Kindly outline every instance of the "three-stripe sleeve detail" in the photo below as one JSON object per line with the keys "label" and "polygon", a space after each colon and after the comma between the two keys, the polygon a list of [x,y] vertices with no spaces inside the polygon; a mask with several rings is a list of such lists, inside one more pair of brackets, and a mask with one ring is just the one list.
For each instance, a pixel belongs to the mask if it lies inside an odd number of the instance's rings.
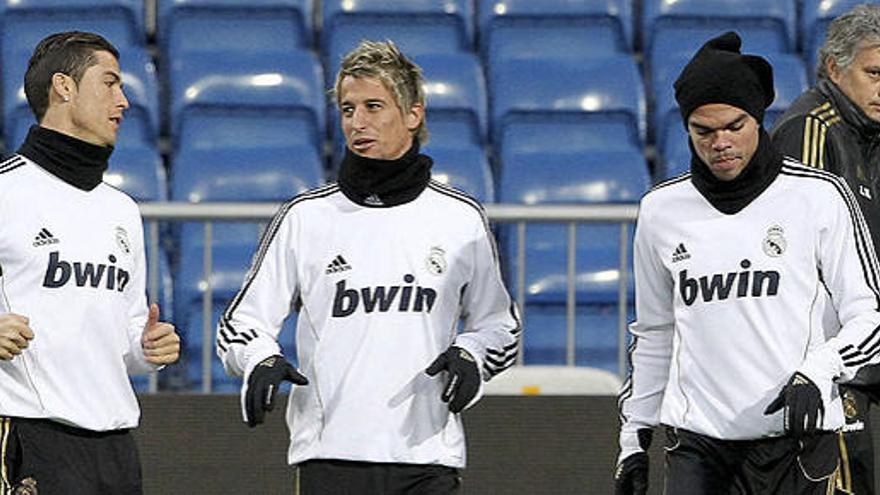
{"label": "three-stripe sleeve detail", "polygon": [[483,366],[488,375],[492,377],[500,373],[515,364],[519,350],[519,339],[522,329],[521,321],[515,304],[511,301],[509,308],[511,318],[515,321],[515,327],[508,332],[514,337],[514,341],[507,345],[500,348],[487,348]]}
{"label": "three-stripe sleeve detail", "polygon": [[638,340],[634,335],[627,350],[629,369],[625,380],[618,395],[618,399],[617,403],[618,407],[618,417],[621,424],[624,424],[628,419],[623,412],[623,408],[625,401],[631,397],[633,389],[632,382],[632,358],[636,348]]}
{"label": "three-stripe sleeve detail", "polygon": [[827,129],[842,120],[829,101],[812,110],[805,118],[803,132],[801,161],[808,166],[819,169],[825,169],[824,158],[824,152]]}

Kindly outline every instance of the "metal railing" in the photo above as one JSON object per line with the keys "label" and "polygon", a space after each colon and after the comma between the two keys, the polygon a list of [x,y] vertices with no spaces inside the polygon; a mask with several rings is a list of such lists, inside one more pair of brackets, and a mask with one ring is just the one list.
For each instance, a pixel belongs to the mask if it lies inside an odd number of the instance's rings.
{"label": "metal railing", "polygon": [[[530,205],[488,204],[484,206],[492,223],[516,223],[517,241],[517,293],[513,295],[520,307],[524,320],[525,310],[525,225],[529,222],[547,222],[564,223],[568,225],[566,318],[567,322],[566,365],[575,365],[575,338],[576,226],[580,223],[620,223],[620,250],[618,273],[618,372],[621,377],[625,374],[626,360],[627,289],[629,248],[630,242],[628,225],[635,221],[638,206],[634,204],[616,205]],[[204,288],[202,303],[202,392],[211,392],[211,365],[214,352],[214,324],[211,320],[213,308],[211,280],[212,265],[211,250],[213,221],[266,221],[276,213],[280,205],[276,203],[214,203],[152,202],[139,204],[142,214],[149,223],[150,238],[148,283],[150,300],[158,300],[159,276],[158,272],[159,234],[158,221],[201,221],[205,224],[204,258],[203,262]],[[156,375],[150,376],[150,391],[155,392],[157,388]],[[523,355],[521,339],[518,364],[522,364]]]}

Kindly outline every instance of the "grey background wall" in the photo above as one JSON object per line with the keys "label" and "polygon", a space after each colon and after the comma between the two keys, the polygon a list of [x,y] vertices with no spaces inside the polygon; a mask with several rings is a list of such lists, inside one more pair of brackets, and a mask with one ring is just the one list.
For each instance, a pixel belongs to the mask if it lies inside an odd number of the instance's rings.
{"label": "grey background wall", "polygon": [[[613,493],[611,478],[617,452],[616,397],[570,396],[487,396],[474,408],[465,413],[468,442],[469,468],[463,472],[464,494],[582,494],[609,495]],[[262,427],[251,429],[241,422],[238,397],[226,395],[158,395],[141,397],[143,412],[141,426],[136,433],[144,470],[146,494],[293,494],[295,472],[286,463],[287,431],[283,421],[283,400]],[[652,449],[651,494],[661,493],[663,435],[658,431]]]}

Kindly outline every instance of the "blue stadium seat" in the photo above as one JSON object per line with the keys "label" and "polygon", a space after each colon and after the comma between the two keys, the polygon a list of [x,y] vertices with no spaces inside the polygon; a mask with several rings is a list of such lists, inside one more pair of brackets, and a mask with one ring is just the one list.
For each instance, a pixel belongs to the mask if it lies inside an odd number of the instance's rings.
{"label": "blue stadium seat", "polygon": [[545,149],[565,150],[608,149],[641,149],[645,134],[645,99],[641,76],[635,63],[630,56],[623,55],[579,61],[513,60],[490,73],[490,95],[492,102],[492,118],[491,122],[494,145],[503,149],[513,146],[522,150]]}
{"label": "blue stadium seat", "polygon": [[227,55],[254,54],[282,54],[295,49],[304,49],[313,46],[313,0],[158,0],[158,37],[163,51],[171,67],[180,60],[188,59],[191,54],[214,54],[217,61],[223,61]]}
{"label": "blue stadium seat", "polygon": [[158,150],[149,148],[123,147],[114,151],[110,158],[110,163],[108,169],[104,174],[104,182],[124,191],[137,201],[164,201],[168,199],[166,174]]}
{"label": "blue stadium seat", "polygon": [[389,39],[395,42],[407,56],[416,56],[427,53],[446,53],[456,51],[472,51],[474,46],[474,4],[468,0],[408,0],[404,2],[393,0],[323,0],[322,51],[325,57],[328,74],[335,76],[343,56],[364,39],[383,41]]}
{"label": "blue stadium seat", "polygon": [[727,30],[736,30],[743,39],[744,53],[794,52],[796,45],[796,0],[645,0],[643,4],[642,30],[644,42],[644,51],[648,55],[649,63],[682,52],[692,55],[705,41]]}
{"label": "blue stadium seat", "polygon": [[[575,306],[575,364],[579,366],[588,366],[602,369],[616,374],[618,370],[618,347],[619,343],[618,308],[616,304],[591,304]],[[524,314],[523,353],[524,363],[530,365],[558,365],[566,363],[567,330],[566,306],[558,304],[535,304],[528,307]],[[634,320],[634,306],[630,299],[627,308],[627,322]]]}
{"label": "blue stadium seat", "polygon": [[[559,153],[536,151],[531,153],[519,153],[504,157],[499,197],[502,203],[546,204],[635,203],[648,188],[650,183],[644,156],[633,151],[581,153],[575,152]],[[621,225],[605,222],[580,224],[575,227],[575,245],[574,288],[576,319],[576,363],[616,371],[617,341],[617,306],[620,278]],[[521,301],[525,308],[524,359],[529,364],[565,364],[568,243],[568,225],[556,223],[528,223],[525,228],[524,251],[524,282]],[[516,226],[507,226],[502,230],[503,251],[511,295],[519,299],[519,240]],[[627,298],[632,303],[634,286],[631,249],[626,266]],[[631,244],[633,230],[631,224],[625,229],[627,250]]]}
{"label": "blue stadium seat", "polygon": [[690,167],[692,154],[688,145],[689,139],[688,133],[682,125],[678,125],[670,128],[666,134],[666,142],[663,153],[660,156],[662,171],[658,171],[658,177],[673,177],[689,171]]}
{"label": "blue stadium seat", "polygon": [[828,26],[833,19],[862,3],[870,3],[863,0],[802,0],[801,30],[804,58],[807,62],[811,81],[815,80],[818,61],[818,50],[824,42],[825,36]]}
{"label": "blue stadium seat", "polygon": [[481,48],[484,58],[493,64],[514,58],[558,59],[563,58],[579,60],[597,55],[602,56],[619,52],[631,52],[633,47],[633,23],[632,2],[628,0],[602,0],[596,1],[576,0],[479,0],[479,19]]}
{"label": "blue stadium seat", "polygon": [[[130,107],[125,113],[125,119],[120,128],[116,144],[116,148],[137,147],[156,147],[158,140],[159,129],[158,86],[155,67],[148,53],[141,47],[120,47],[120,63],[125,91]],[[2,74],[3,82],[4,122],[6,145],[12,150],[17,149],[26,136],[29,127],[36,122],[28,105],[24,91],[24,77],[32,49],[18,51],[9,55]]]}
{"label": "blue stadium seat", "polygon": [[802,58],[793,54],[769,53],[766,57],[773,67],[774,78],[775,100],[765,112],[764,127],[769,130],[773,124],[788,108],[809,86],[805,64]]}
{"label": "blue stadium seat", "polygon": [[[649,186],[650,180],[644,155],[635,151],[558,152],[544,150],[527,153],[521,152],[502,155],[502,171],[498,199],[503,203],[546,204],[636,203]],[[576,297],[579,302],[598,303],[616,301],[619,270],[619,224],[579,224],[576,229]],[[564,303],[567,287],[566,273],[568,242],[567,226],[563,224],[531,223],[526,226],[525,253],[525,281],[526,303]],[[517,294],[518,241],[513,226],[508,226],[504,233],[504,243],[512,294]]]}
{"label": "blue stadium seat", "polygon": [[424,152],[434,159],[432,170],[433,179],[464,191],[482,203],[494,202],[494,188],[492,175],[487,157],[483,149],[479,147],[461,148],[434,148],[429,145]]}
{"label": "blue stadium seat", "polygon": [[421,66],[426,82],[425,87],[427,110],[427,120],[431,145],[437,147],[452,148],[471,145],[484,145],[488,139],[488,126],[486,85],[481,64],[475,55],[468,53],[450,53],[446,54],[430,54],[417,57],[415,61]]}
{"label": "blue stadium seat", "polygon": [[174,67],[171,73],[171,130],[175,148],[185,147],[199,149],[239,147],[250,148],[301,146],[312,145],[317,151],[322,145],[325,133],[325,101],[320,64],[310,51],[291,51],[285,54],[272,57],[240,56],[226,56],[221,66],[213,57],[192,57]]}
{"label": "blue stadium seat", "polygon": [[291,197],[307,189],[315,187],[324,182],[320,157],[312,146],[298,147],[254,149],[183,149],[174,156],[172,167],[172,200],[197,203],[210,200],[237,201],[277,201]]}
{"label": "blue stadium seat", "polygon": [[146,39],[144,20],[144,3],[140,0],[3,0],[0,4],[0,22],[2,22],[2,34],[0,40],[2,44],[4,57],[19,51],[32,51],[38,42],[47,35],[55,32],[76,30],[96,32],[106,38],[118,48],[129,46],[144,46]]}

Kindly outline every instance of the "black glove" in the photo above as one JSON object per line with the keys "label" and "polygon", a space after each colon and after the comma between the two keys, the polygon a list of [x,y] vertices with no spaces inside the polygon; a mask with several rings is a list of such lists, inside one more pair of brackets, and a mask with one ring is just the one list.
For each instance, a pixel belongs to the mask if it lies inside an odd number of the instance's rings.
{"label": "black glove", "polygon": [[289,381],[297,385],[308,385],[308,379],[302,375],[282,356],[276,355],[265,359],[256,366],[251,373],[248,380],[248,387],[245,399],[245,407],[247,422],[250,427],[255,427],[263,422],[266,411],[273,411],[275,398],[278,387],[282,381]]}
{"label": "black glove", "polygon": [[643,450],[627,457],[618,464],[614,477],[615,481],[615,495],[646,495],[648,486],[649,459],[647,451],[652,442],[653,430],[644,428],[638,430],[637,434],[640,446]]}
{"label": "black glove", "polygon": [[823,424],[824,416],[824,406],[820,390],[812,380],[800,372],[796,372],[769,406],[764,411],[765,415],[773,414],[784,408],[784,426],[786,433],[798,438],[817,433]]}
{"label": "black glove", "polygon": [[648,478],[649,460],[647,452],[637,452],[624,459],[617,467],[615,474],[615,495],[646,495],[648,486]]}
{"label": "black glove", "polygon": [[448,371],[449,377],[444,391],[441,396],[442,400],[449,403],[449,410],[454,413],[458,413],[465,408],[479,391],[480,383],[480,373],[475,360],[466,350],[458,347],[452,346],[438,356],[426,370],[427,374],[432,377],[444,370]]}

